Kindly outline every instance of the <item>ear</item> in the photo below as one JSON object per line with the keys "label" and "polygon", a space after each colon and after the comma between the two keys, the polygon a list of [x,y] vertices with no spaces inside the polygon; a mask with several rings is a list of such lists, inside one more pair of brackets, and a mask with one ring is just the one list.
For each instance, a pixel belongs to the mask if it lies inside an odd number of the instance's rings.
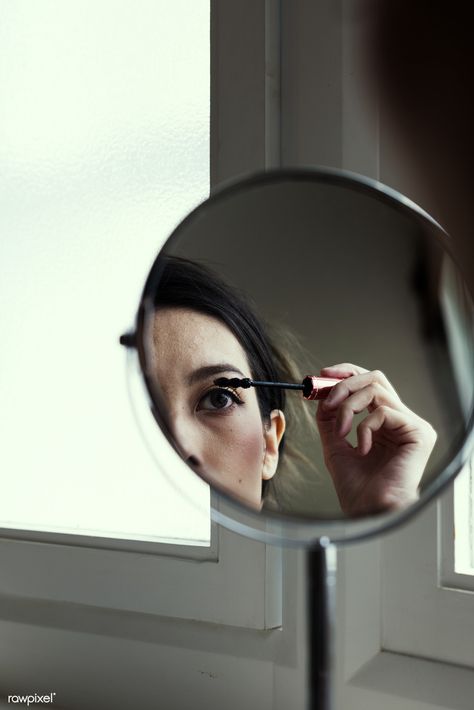
{"label": "ear", "polygon": [[285,431],[286,425],[284,414],[281,410],[273,409],[270,415],[270,422],[264,428],[265,451],[262,470],[262,480],[270,480],[276,472],[279,459],[279,452],[278,447]]}

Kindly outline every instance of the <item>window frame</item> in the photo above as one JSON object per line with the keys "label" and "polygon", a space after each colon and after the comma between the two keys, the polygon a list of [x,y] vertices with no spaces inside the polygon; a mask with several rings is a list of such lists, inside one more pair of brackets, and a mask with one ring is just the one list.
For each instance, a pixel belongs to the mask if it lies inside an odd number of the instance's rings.
{"label": "window frame", "polygon": [[[280,628],[282,621],[282,553],[280,549],[251,541],[231,533],[213,523],[211,527],[211,547],[204,547],[64,534],[6,529],[0,532],[0,564],[3,571],[0,592],[4,604],[13,599],[21,599],[26,606],[39,599],[55,604],[75,604],[175,618],[203,621],[259,630]],[[243,0],[237,4],[211,0],[211,65],[210,69],[211,97],[211,190],[221,182],[243,174],[279,164],[279,93],[280,29],[278,0]]]}
{"label": "window frame", "polygon": [[[456,572],[455,566],[456,550],[456,539],[465,536],[473,537],[470,528],[472,521],[472,501],[474,478],[473,463],[471,459],[466,465],[456,479],[453,486],[449,490],[441,501],[440,514],[440,549],[439,582],[445,588],[456,590],[463,590],[474,593],[474,574]],[[461,522],[459,520],[459,497],[464,509]]]}

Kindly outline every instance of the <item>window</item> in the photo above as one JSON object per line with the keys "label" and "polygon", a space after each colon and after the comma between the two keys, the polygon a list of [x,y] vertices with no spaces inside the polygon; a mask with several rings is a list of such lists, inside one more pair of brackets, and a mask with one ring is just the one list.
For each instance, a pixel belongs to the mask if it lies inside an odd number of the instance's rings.
{"label": "window", "polygon": [[462,475],[459,476],[454,485],[454,493],[455,539],[454,572],[459,575],[465,575],[474,576],[474,479],[473,462],[471,461]]}
{"label": "window", "polygon": [[139,7],[127,0],[69,1],[2,1],[2,65],[0,71],[2,194],[0,258],[3,266],[0,294],[2,305],[2,346],[0,376],[0,410],[2,490],[0,505],[0,527],[99,536],[209,545],[209,490],[173,458],[173,473],[191,493],[186,500],[162,471],[171,468],[165,458],[161,473],[147,452],[131,413],[128,397],[124,349],[118,345],[119,335],[131,326],[144,280],[158,249],[180,219],[209,193],[210,11],[208,0],[141,0]]}
{"label": "window", "polygon": [[[472,458],[454,483],[453,490],[446,498],[441,514],[441,542],[442,546],[440,580],[442,584],[458,589],[474,589],[474,506],[473,463]],[[443,275],[444,286],[442,306],[446,316],[447,335],[457,382],[457,388],[463,410],[467,418],[472,405],[474,382],[474,348],[471,341],[465,338],[465,333],[473,332],[471,301],[453,270],[445,268]]]}
{"label": "window", "polygon": [[[452,536],[443,542],[445,547],[454,545],[454,554],[447,554],[444,566],[444,576],[446,580],[449,575],[449,582],[462,588],[466,585],[465,575],[474,575],[474,495],[473,464],[472,460],[454,483],[454,500],[449,504],[454,505],[454,526],[445,525],[445,534]],[[474,382],[474,348],[472,342],[464,337],[464,333],[473,332],[472,313],[468,306],[468,298],[453,273],[445,272],[445,289],[444,308],[447,316],[448,334],[455,371],[458,377],[458,390],[466,417],[472,406]],[[473,588],[472,581],[468,586]]]}
{"label": "window", "polygon": [[[247,629],[269,629],[281,626],[282,612],[281,550],[245,539],[213,525],[210,547],[164,544],[136,541],[129,532],[127,541],[88,535],[56,534],[2,529],[0,540],[0,566],[2,570],[0,617],[8,619],[16,639],[24,619],[38,609],[39,623],[45,623],[43,600],[52,613],[71,623],[74,608],[82,615],[94,617],[89,628],[99,633],[103,618],[118,609],[113,628],[124,628],[128,621],[140,625],[141,614],[153,615],[155,625],[165,625],[163,618],[211,622],[221,638],[222,625]],[[212,185],[241,173],[263,168],[267,162],[267,151],[278,142],[277,99],[273,86],[278,82],[278,13],[265,2],[214,3],[212,9],[211,105],[213,114],[210,145]],[[143,193],[135,183],[142,173],[142,160],[150,147],[143,144],[143,150],[132,151],[121,175],[131,181],[134,191],[121,193],[122,202],[128,198],[135,222],[150,239],[144,263],[138,264],[137,230],[120,232],[123,213],[113,190],[120,181],[112,181],[103,201],[108,211],[107,230],[123,236],[112,244],[132,243],[126,268],[138,274],[115,326],[111,328],[112,348],[120,360],[117,376],[123,386],[124,399],[127,387],[142,386],[132,367],[128,381],[125,375],[126,350],[117,345],[117,337],[131,326],[143,281],[160,244],[191,207],[205,197],[204,183],[197,178],[193,194],[177,189],[175,201],[170,186],[187,184],[188,177],[170,172],[159,178]],[[201,3],[184,0],[172,8],[174,19],[167,22],[159,8],[169,9],[169,4],[143,0],[138,6],[123,2],[105,3],[114,10],[101,22],[104,33],[109,31],[111,18],[123,11],[122,44],[130,28],[139,35],[141,21],[145,26],[156,14],[160,28],[170,35],[178,31],[177,49],[194,59],[199,39],[190,24],[196,12],[208,15],[200,26],[209,42],[209,2],[205,11]],[[128,436],[134,436],[142,456],[148,457],[127,401]],[[69,671],[58,671],[71,660],[60,648],[54,659],[54,677],[68,677]],[[28,666],[23,647],[22,676],[30,679],[38,666],[36,656]],[[158,236],[154,222],[169,208],[168,222]],[[161,160],[168,170],[166,147],[152,156],[151,167]],[[149,88],[159,96],[145,99],[149,103],[162,101],[163,88],[157,83]],[[150,63],[159,48],[155,39],[147,44]],[[95,641],[89,640],[87,660],[98,657]],[[115,265],[104,248],[99,254],[109,270]],[[168,654],[158,663],[165,675],[172,662]],[[266,75],[267,39],[274,73]],[[41,3],[41,11],[57,12],[57,3]],[[92,30],[86,20],[77,26],[86,38]],[[203,136],[196,153],[209,159]],[[194,154],[183,149],[183,172]],[[88,331],[91,343],[97,335],[82,322],[81,337]],[[183,623],[186,639],[195,635],[195,627]],[[158,32],[157,28],[143,29],[143,41]],[[170,62],[165,56],[162,63],[171,70],[182,61]],[[178,516],[176,506],[170,506],[169,514],[184,519],[188,512]],[[194,127],[194,118],[189,114],[186,135]],[[230,650],[235,646],[234,632],[228,631]],[[206,64],[205,86],[209,96],[209,68]],[[150,462],[150,476],[157,477],[156,463]],[[209,172],[203,168],[202,179],[209,186]],[[125,42],[125,52],[133,58],[135,53]],[[84,223],[93,222],[95,216],[84,214]],[[146,486],[139,492],[140,498],[150,494]],[[125,679],[131,670],[128,664],[122,668]],[[142,112],[135,110],[137,119],[142,120]],[[8,677],[6,669],[3,675],[4,688]],[[209,517],[204,520],[208,536]],[[100,16],[107,14],[101,3]],[[154,685],[157,671],[152,671]],[[151,416],[144,419],[152,425]],[[90,192],[97,187],[93,181]]]}

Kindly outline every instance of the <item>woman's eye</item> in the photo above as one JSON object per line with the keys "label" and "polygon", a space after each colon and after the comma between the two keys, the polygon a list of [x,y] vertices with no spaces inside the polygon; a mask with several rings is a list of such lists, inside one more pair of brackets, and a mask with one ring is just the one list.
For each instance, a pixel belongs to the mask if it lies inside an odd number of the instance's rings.
{"label": "woman's eye", "polygon": [[235,404],[242,404],[242,402],[234,392],[220,388],[216,388],[209,391],[200,401],[197,408],[199,410],[204,410],[211,411],[228,409]]}

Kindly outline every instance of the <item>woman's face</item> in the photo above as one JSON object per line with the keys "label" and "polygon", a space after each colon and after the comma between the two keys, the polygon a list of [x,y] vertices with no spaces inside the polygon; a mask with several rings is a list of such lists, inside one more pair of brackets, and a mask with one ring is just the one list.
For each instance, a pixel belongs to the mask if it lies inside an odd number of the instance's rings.
{"label": "woman's face", "polygon": [[165,408],[165,419],[179,452],[185,461],[205,479],[230,493],[252,507],[261,508],[262,480],[268,480],[275,474],[278,463],[278,448],[285,426],[283,413],[278,410],[272,411],[268,422],[262,421],[255,390],[223,388],[213,384],[218,376],[252,377],[245,352],[231,331],[217,319],[187,308],[167,307],[156,311],[153,327],[153,352],[155,357],[154,368]]}

